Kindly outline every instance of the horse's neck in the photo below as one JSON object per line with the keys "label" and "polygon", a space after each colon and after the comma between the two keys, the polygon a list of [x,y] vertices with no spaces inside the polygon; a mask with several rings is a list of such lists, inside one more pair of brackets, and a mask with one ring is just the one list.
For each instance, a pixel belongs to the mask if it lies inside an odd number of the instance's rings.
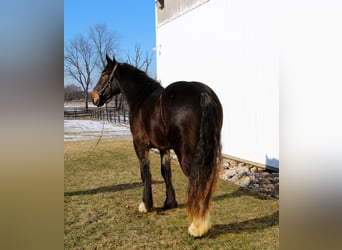
{"label": "horse's neck", "polygon": [[143,103],[147,98],[151,98],[159,94],[163,91],[163,87],[159,85],[150,84],[138,83],[130,80],[126,80],[122,85],[123,85],[121,90],[124,95],[129,106],[131,110],[135,109],[135,108]]}

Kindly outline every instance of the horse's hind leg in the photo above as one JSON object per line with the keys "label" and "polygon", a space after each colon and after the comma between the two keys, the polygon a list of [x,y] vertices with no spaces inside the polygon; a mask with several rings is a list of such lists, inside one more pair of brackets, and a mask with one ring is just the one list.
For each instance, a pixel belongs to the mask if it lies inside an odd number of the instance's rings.
{"label": "horse's hind leg", "polygon": [[161,164],[161,172],[166,184],[166,199],[164,203],[164,208],[167,209],[173,208],[177,207],[177,204],[175,196],[175,192],[172,183],[172,176],[170,160],[170,151],[168,150],[160,150]]}
{"label": "horse's hind leg", "polygon": [[153,205],[152,190],[151,185],[152,179],[150,171],[150,162],[148,156],[148,150],[146,147],[138,145],[135,141],[134,143],[134,147],[139,160],[141,173],[141,177],[143,184],[143,196],[142,201],[139,206],[139,212],[148,212],[152,211]]}
{"label": "horse's hind leg", "polygon": [[217,178],[216,171],[214,168],[212,171],[203,171],[203,168],[207,168],[205,166],[195,165],[191,162],[189,155],[183,162],[183,171],[187,173],[189,184],[188,182],[187,199],[187,210],[191,224],[188,229],[189,234],[195,237],[201,237],[208,232],[211,227],[210,214],[210,205],[212,200],[212,196],[214,191]]}
{"label": "horse's hind leg", "polygon": [[198,188],[198,183],[194,184],[191,180],[189,183],[188,198],[188,212],[190,217],[192,221],[188,229],[189,234],[195,237],[201,237],[208,232],[211,227],[210,214],[210,204],[212,197],[212,187],[206,187],[207,190],[204,190],[199,193],[198,190],[193,190],[194,186],[197,186],[196,189]]}

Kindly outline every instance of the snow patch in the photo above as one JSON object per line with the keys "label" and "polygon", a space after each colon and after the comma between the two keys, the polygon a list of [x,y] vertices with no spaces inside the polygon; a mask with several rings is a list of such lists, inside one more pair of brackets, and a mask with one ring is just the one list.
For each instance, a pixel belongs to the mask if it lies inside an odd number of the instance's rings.
{"label": "snow patch", "polygon": [[102,133],[102,138],[125,137],[131,137],[131,133],[129,128],[127,125],[117,124],[111,123],[107,121],[80,120],[64,120],[64,141],[90,140],[98,139]]}

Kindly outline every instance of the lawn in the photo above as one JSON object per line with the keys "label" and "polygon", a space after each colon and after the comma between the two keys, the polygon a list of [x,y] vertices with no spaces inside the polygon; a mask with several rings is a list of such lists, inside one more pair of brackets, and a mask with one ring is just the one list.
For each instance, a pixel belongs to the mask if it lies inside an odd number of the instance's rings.
{"label": "lawn", "polygon": [[262,199],[235,185],[219,180],[212,207],[211,218],[213,226],[207,235],[199,239],[195,239],[188,235],[187,230],[189,223],[186,213],[185,200],[187,181],[180,168],[177,161],[172,161],[173,182],[179,207],[171,210],[162,210],[163,203],[165,198],[165,186],[160,171],[160,159],[156,153],[150,153],[152,177],[153,181],[154,211],[146,214],[139,213],[137,209],[142,197],[142,187],[138,162],[134,152],[131,139],[102,139],[95,149],[96,140],[64,142],[64,245],[65,249],[279,249],[279,201],[274,199]]}

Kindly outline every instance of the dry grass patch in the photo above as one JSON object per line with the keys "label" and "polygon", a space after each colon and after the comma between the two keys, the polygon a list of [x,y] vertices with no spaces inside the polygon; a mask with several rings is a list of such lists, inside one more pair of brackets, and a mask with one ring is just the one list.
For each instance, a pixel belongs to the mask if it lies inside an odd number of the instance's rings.
{"label": "dry grass patch", "polygon": [[165,198],[165,186],[160,171],[160,161],[158,155],[151,153],[151,167],[153,182],[154,205],[155,209],[152,213],[140,214],[137,209],[142,197],[142,187],[138,162],[133,149],[132,141],[127,139],[102,140],[93,153],[92,151],[97,141],[64,142],[64,153],[65,160],[64,209],[65,232],[64,241],[65,249],[279,249],[279,235],[278,200],[268,199],[261,199],[238,187],[220,180],[214,198],[211,215],[213,227],[206,236],[200,239],[194,239],[187,234],[188,223],[185,206],[185,194],[187,186],[187,181],[176,161],[172,161],[173,181],[179,208],[165,211],[161,209]]}

